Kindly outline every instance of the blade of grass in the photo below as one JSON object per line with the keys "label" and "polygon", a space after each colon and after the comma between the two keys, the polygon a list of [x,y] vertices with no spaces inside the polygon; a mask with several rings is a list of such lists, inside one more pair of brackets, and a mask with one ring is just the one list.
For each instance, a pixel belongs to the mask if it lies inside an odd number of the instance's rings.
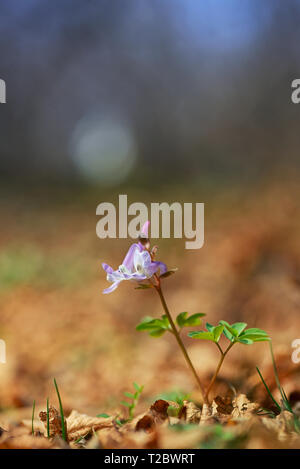
{"label": "blade of grass", "polygon": [[285,409],[292,413],[293,413],[292,409],[289,402],[284,390],[281,385],[280,382],[277,368],[274,355],[272,346],[272,342],[270,341],[269,343],[272,360],[273,367],[275,378],[276,383],[281,395],[282,401]]}
{"label": "blade of grass", "polygon": [[32,426],[31,424],[32,430],[32,435],[34,435],[34,422],[35,406],[35,400],[33,401],[32,414]]}
{"label": "blade of grass", "polygon": [[49,415],[49,398],[47,398],[47,437],[50,438],[50,430]]}
{"label": "blade of grass", "polygon": [[275,361],[272,345],[272,343],[270,340],[269,344],[271,355],[273,367],[275,378],[276,383],[281,395],[283,402],[285,401],[285,397],[279,379],[277,367]]}
{"label": "blade of grass", "polygon": [[271,399],[279,411],[281,411],[281,408],[279,404],[275,399],[266,383],[258,367],[256,367],[257,371],[266,390]]}
{"label": "blade of grass", "polygon": [[279,377],[274,355],[271,340],[269,343],[273,366],[276,383],[281,395],[283,403],[284,408],[291,413],[292,413],[294,421],[294,427],[296,432],[300,434],[300,424],[298,416],[296,415],[291,406],[286,394],[284,390],[281,386],[279,379]]}
{"label": "blade of grass", "polygon": [[56,390],[56,391],[58,398],[60,409],[61,420],[62,432],[62,436],[63,440],[67,441],[67,437],[65,423],[63,408],[61,399],[60,395],[56,381],[55,377],[54,379],[54,383]]}

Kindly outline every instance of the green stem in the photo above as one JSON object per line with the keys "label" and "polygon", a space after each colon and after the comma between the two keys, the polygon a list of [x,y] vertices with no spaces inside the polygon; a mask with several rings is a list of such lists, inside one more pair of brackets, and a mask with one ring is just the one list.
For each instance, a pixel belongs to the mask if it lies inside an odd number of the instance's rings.
{"label": "green stem", "polygon": [[35,399],[33,402],[32,412],[32,416],[31,429],[32,435],[34,435],[34,424],[35,408]]}
{"label": "green stem", "polygon": [[224,361],[225,357],[231,348],[234,344],[234,342],[231,342],[224,353],[218,343],[216,343],[220,351],[221,355],[217,368],[213,377],[206,391],[205,396],[205,398],[208,402],[208,397],[211,390],[214,384],[222,365]]}
{"label": "green stem", "polygon": [[188,354],[179,334],[175,324],[170,313],[163,294],[159,280],[155,286],[155,288],[159,295],[162,305],[170,324],[173,333],[180,348],[189,367],[199,387],[204,403],[208,403],[207,395],[205,394],[204,389]]}

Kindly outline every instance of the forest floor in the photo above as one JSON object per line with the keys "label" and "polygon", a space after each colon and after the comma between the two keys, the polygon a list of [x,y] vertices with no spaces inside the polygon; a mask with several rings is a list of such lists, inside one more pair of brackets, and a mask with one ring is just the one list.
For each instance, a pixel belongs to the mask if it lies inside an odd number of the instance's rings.
{"label": "forest floor", "polygon": [[[294,423],[300,406],[300,365],[292,361],[292,342],[300,336],[300,191],[296,183],[270,183],[256,187],[215,193],[205,205],[205,243],[202,249],[190,251],[184,249],[184,240],[164,239],[160,241],[157,258],[178,271],[162,283],[172,316],[184,311],[206,313],[204,320],[216,325],[222,319],[231,323],[243,321],[250,327],[258,327],[267,331],[271,337],[280,380],[294,412],[276,410],[263,385],[256,370],[257,365],[276,400],[280,401],[268,344],[236,345],[227,357],[210,396],[212,405],[205,406],[172,335],[152,338],[134,328],[144,316],[159,317],[163,312],[154,290],[135,290],[133,283],[125,282],[111,295],[101,294],[107,283],[101,261],[117,267],[121,262],[129,246],[129,240],[101,240],[97,238],[95,208],[100,201],[94,193],[82,198],[43,197],[33,191],[31,195],[1,197],[0,272],[0,338],[6,341],[6,363],[0,365],[0,448],[245,448],[300,448],[300,436]],[[183,339],[197,371],[206,386],[214,372],[219,357],[215,344],[191,339],[183,334]],[[133,419],[128,419],[128,409],[119,402],[125,399],[124,392],[134,392],[133,382],[144,386]],[[63,440],[59,405],[53,381],[55,377],[60,392],[66,421],[68,443]],[[50,438],[47,438],[46,399],[50,397],[49,426]],[[187,201],[207,201],[195,192]],[[138,193],[132,201],[145,199],[146,195]],[[35,400],[35,409],[32,432],[32,407]]]}

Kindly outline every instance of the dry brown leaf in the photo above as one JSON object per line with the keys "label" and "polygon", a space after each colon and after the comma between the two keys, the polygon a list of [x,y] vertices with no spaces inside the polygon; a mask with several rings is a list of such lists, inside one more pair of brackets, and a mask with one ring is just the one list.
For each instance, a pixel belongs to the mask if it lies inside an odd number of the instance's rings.
{"label": "dry brown leaf", "polygon": [[94,417],[79,413],[75,410],[72,410],[71,414],[67,417],[68,439],[71,441],[77,440],[78,438],[83,437],[89,434],[93,430],[98,431],[96,430],[111,428],[113,425],[113,417],[106,418],[100,417]]}
{"label": "dry brown leaf", "polygon": [[232,400],[229,396],[225,397],[216,396],[214,400],[217,405],[216,410],[219,413],[227,415],[231,415],[233,411],[234,408],[232,404]]}
{"label": "dry brown leaf", "polygon": [[148,412],[143,415],[136,418],[132,421],[131,426],[133,425],[136,431],[143,430],[147,432],[152,432],[156,425],[160,425],[166,422],[169,423],[169,417],[167,411],[168,407],[170,406],[170,402],[160,399],[155,401],[153,405],[150,408]]}
{"label": "dry brown leaf", "polygon": [[[58,411],[53,406],[49,406],[49,433],[50,437],[54,437],[55,435],[62,436],[62,422],[61,417]],[[40,411],[39,415],[40,419],[43,423],[45,427],[45,431],[47,428],[47,412]],[[65,424],[66,434],[68,434],[67,430],[67,426],[66,419],[65,420]]]}
{"label": "dry brown leaf", "polygon": [[[142,432],[136,432],[129,428],[125,426],[124,427],[118,428],[113,427],[110,429],[104,429],[97,432],[97,435],[99,439],[99,445],[98,447],[106,449],[151,449],[158,448],[157,433],[155,430],[150,433]],[[95,440],[92,445],[95,447]]]}
{"label": "dry brown leaf", "polygon": [[179,414],[179,418],[184,420],[188,423],[198,424],[200,422],[201,414],[201,409],[192,402],[188,401],[185,400],[181,409]]}
{"label": "dry brown leaf", "polygon": [[212,404],[212,414],[215,419],[221,423],[229,423],[230,421],[233,426],[235,420],[243,418],[244,419],[248,419],[252,417],[259,406],[255,403],[250,402],[245,394],[241,394],[237,396],[232,400],[230,397],[223,397],[217,396]]}
{"label": "dry brown leaf", "polygon": [[231,416],[233,419],[238,418],[251,418],[255,412],[256,411],[258,410],[259,406],[257,403],[250,402],[246,395],[242,394],[240,394],[234,398],[232,402],[233,408],[233,410]]}
{"label": "dry brown leaf", "polygon": [[265,425],[268,429],[276,432],[278,437],[279,441],[284,441],[288,439],[291,441],[299,438],[299,435],[295,433],[294,428],[294,418],[293,414],[287,411],[283,411],[278,415],[277,415],[275,419],[265,418],[265,416],[262,420]]}
{"label": "dry brown leaf", "polygon": [[200,442],[205,438],[206,433],[206,429],[202,428],[198,426],[185,432],[177,432],[173,430],[169,427],[165,427],[159,428],[158,432],[158,436],[159,448],[164,449],[190,449],[198,447]]}
{"label": "dry brown leaf", "polygon": [[204,403],[202,409],[199,425],[207,425],[211,424],[216,423],[216,419],[213,414],[213,410],[211,405],[210,407],[209,405]]}
{"label": "dry brown leaf", "polygon": [[52,439],[51,441],[47,439],[42,436],[34,436],[30,434],[28,429],[23,425],[12,428],[10,432],[4,432],[0,438],[0,449],[31,449],[29,448],[37,449],[44,449],[58,447],[58,445]]}

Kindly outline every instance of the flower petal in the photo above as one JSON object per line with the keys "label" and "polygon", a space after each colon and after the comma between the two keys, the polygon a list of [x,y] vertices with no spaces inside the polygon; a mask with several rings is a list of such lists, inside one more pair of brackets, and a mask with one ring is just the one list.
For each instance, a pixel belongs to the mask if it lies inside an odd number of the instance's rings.
{"label": "flower petal", "polygon": [[142,280],[146,280],[144,279],[148,278],[146,274],[144,272],[140,273],[137,272],[132,274],[130,280],[140,281]]}
{"label": "flower petal", "polygon": [[104,270],[108,273],[112,273],[113,272],[113,268],[107,264],[106,263],[102,263],[102,266]]}
{"label": "flower petal", "polygon": [[141,253],[139,250],[134,251],[133,262],[134,271],[140,272],[140,270],[144,268],[145,262],[147,262],[147,258],[149,264],[149,258],[151,263],[151,260],[150,255],[147,251],[143,250]]}
{"label": "flower petal", "polygon": [[167,266],[165,263],[158,261],[154,261],[153,264],[156,264],[156,271],[159,270],[160,270],[160,275],[161,275],[168,271]]}
{"label": "flower petal", "polygon": [[143,226],[141,230],[141,234],[145,236],[147,239],[148,237],[148,231],[150,223],[150,221],[146,221]]}
{"label": "flower petal", "polygon": [[130,271],[132,271],[134,266],[134,255],[137,250],[140,251],[141,249],[141,247],[136,243],[135,243],[131,245],[123,261],[122,265],[123,265]]}
{"label": "flower petal", "polygon": [[111,286],[103,290],[103,294],[108,294],[114,291],[118,286],[121,282],[123,280],[118,281],[114,282]]}

